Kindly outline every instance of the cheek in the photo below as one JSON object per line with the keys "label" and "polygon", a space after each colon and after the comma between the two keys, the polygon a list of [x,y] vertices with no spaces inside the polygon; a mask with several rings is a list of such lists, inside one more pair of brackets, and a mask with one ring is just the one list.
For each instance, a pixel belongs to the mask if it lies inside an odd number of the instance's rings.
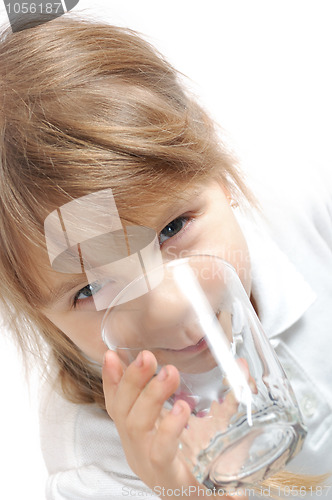
{"label": "cheek", "polygon": [[[209,246],[211,253],[215,254],[231,264],[235,269],[249,297],[251,288],[251,267],[248,247],[244,236],[236,219],[232,213],[228,213],[228,218],[225,217],[223,223],[220,223],[215,226],[214,231],[210,231],[210,242]],[[215,235],[211,239],[211,233]],[[205,241],[209,240],[206,236]]]}
{"label": "cheek", "polygon": [[78,312],[61,313],[47,313],[46,315],[50,321],[66,335],[82,352],[97,362],[102,363],[103,355],[107,348],[103,342],[101,336],[101,325],[104,313],[103,311],[97,312]]}
{"label": "cheek", "polygon": [[249,253],[245,240],[241,241],[240,237],[237,243],[234,247],[230,247],[229,252],[229,258],[225,259],[234,267],[237,273],[248,296],[250,296],[251,290],[251,267]]}
{"label": "cheek", "polygon": [[249,297],[251,290],[251,265],[248,247],[244,236],[234,216],[232,223],[229,227],[228,233],[223,240],[227,242],[224,247],[224,259],[228,261],[235,269]]}

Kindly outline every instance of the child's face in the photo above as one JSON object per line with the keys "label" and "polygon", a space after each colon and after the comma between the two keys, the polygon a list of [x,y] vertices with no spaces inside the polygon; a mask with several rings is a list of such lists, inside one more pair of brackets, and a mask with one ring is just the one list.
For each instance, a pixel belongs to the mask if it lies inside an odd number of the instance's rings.
{"label": "child's face", "polygon": [[[229,262],[236,270],[248,295],[251,289],[250,264],[247,245],[242,232],[234,215],[225,191],[219,183],[214,181],[202,187],[188,190],[181,200],[172,201],[168,204],[158,205],[152,214],[147,215],[144,225],[152,228],[158,233],[164,260],[185,257],[190,254],[209,254],[218,256]],[[68,336],[85,354],[94,360],[101,363],[104,353],[107,349],[101,338],[101,324],[105,311],[96,311],[94,305],[91,294],[100,292],[89,287],[83,275],[80,281],[73,282],[73,288],[65,293],[62,297],[53,298],[42,310],[46,317]],[[49,290],[44,292],[48,296],[59,288],[72,282],[72,275],[50,271],[48,279]]]}

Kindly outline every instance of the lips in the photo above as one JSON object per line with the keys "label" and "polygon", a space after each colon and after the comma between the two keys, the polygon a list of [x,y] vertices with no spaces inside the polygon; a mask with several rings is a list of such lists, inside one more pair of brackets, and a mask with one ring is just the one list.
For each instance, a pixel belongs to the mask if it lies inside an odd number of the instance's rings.
{"label": "lips", "polygon": [[194,345],[190,345],[182,349],[168,349],[169,351],[178,352],[191,352],[191,353],[195,352],[199,352],[207,348],[207,344],[204,336]]}
{"label": "lips", "polygon": [[[202,337],[195,345],[190,345],[184,348],[180,349],[173,349],[169,348],[165,350],[175,352],[179,352],[183,353],[188,352],[194,353],[199,352],[208,348],[207,342],[206,341],[206,337]],[[220,308],[216,311],[215,315],[218,320],[219,320],[219,315],[221,312],[221,308]]]}

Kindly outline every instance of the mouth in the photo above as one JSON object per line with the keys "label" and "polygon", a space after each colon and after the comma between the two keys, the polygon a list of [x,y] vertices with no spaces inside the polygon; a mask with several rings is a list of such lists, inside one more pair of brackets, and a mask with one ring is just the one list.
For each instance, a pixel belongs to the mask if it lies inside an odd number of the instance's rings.
{"label": "mouth", "polygon": [[194,345],[190,345],[184,348],[180,349],[167,349],[168,351],[185,353],[186,352],[194,353],[199,352],[207,348],[206,338],[204,337],[203,337]]}
{"label": "mouth", "polygon": [[[206,337],[205,336],[201,338],[200,339],[196,344],[187,346],[187,347],[180,349],[173,349],[169,348],[165,350],[172,352],[185,353],[196,353],[204,350],[208,348],[208,346],[206,341]],[[219,315],[221,312],[221,308],[220,308],[216,311],[215,315],[218,320],[219,320]]]}

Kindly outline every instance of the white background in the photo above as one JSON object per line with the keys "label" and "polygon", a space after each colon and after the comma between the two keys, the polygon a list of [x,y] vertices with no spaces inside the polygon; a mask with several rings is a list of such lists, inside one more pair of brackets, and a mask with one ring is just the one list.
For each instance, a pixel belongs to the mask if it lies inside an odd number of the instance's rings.
{"label": "white background", "polygon": [[[329,1],[265,0],[117,0],[81,0],[74,10],[85,10],[104,20],[137,29],[161,50],[175,66],[192,80],[192,87],[206,107],[228,132],[237,151],[251,173],[268,178],[276,173],[287,176],[291,170],[301,182],[301,169],[312,169],[313,175],[320,164],[331,165],[332,101],[331,93],[332,85],[332,8]],[[3,330],[0,336],[0,370],[1,392],[0,435],[0,499],[43,499],[45,472],[39,450],[35,392],[33,386],[31,403],[14,348],[6,341]],[[7,18],[2,2],[0,8],[0,19],[3,23]]]}

